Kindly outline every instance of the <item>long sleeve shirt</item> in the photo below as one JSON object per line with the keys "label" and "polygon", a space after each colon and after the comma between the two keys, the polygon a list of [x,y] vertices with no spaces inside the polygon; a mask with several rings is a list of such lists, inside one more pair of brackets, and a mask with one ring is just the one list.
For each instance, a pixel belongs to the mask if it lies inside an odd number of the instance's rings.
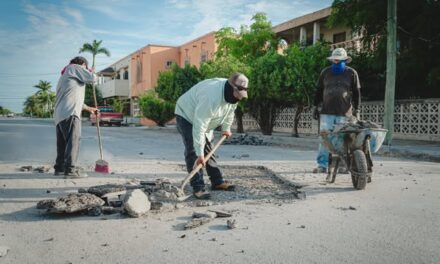
{"label": "long sleeve shirt", "polygon": [[334,74],[331,69],[331,67],[326,67],[321,73],[318,82],[318,87],[314,101],[314,105],[317,106],[322,102],[322,107],[321,114],[325,114],[343,116],[350,116],[352,113],[352,108],[358,109],[361,100],[360,85],[358,74],[353,68],[347,66],[343,73],[339,74]]}
{"label": "long sleeve shirt", "polygon": [[197,156],[203,155],[203,151],[206,141],[207,134],[211,134],[215,128],[222,125],[222,131],[230,131],[234,118],[234,112],[238,104],[231,104],[227,102],[224,97],[224,89],[227,79],[221,78],[215,78],[202,81],[195,85],[178,99],[175,110],[175,114],[181,116],[193,125],[193,131],[192,131],[194,146]]}

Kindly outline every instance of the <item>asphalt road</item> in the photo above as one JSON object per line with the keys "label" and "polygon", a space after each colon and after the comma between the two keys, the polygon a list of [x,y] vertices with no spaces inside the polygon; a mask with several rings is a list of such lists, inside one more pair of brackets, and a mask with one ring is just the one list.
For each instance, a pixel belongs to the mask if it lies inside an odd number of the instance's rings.
{"label": "asphalt road", "polygon": [[[307,195],[307,200],[245,199],[224,203],[213,200],[214,205],[207,207],[194,207],[190,204],[181,204],[179,209],[157,213],[149,212],[145,217],[132,219],[124,215],[115,215],[92,217],[84,215],[53,216],[35,208],[36,203],[43,199],[56,198],[95,185],[165,177],[180,181],[187,174],[183,169],[183,147],[179,134],[172,128],[163,129],[139,127],[103,127],[105,158],[112,166],[114,174],[100,174],[92,172],[94,163],[99,158],[95,128],[84,122],[79,164],[87,168],[90,177],[82,179],[67,179],[48,173],[22,172],[16,170],[23,165],[52,165],[55,158],[55,129],[51,120],[2,119],[0,125],[0,249],[5,246],[10,249],[8,256],[0,258],[0,263],[290,263],[440,263],[440,194],[439,163],[375,157],[374,180],[361,192],[352,188],[350,175],[338,175],[335,184],[326,184],[324,174],[311,174],[316,150],[306,150],[268,146],[222,146],[218,152],[220,165],[243,165],[239,170],[246,170],[252,165],[261,165],[291,183],[299,184]],[[231,231],[226,228],[226,219],[218,218],[207,224],[192,230],[183,230],[184,223],[190,219],[193,211],[205,211],[209,209],[231,212],[239,227]],[[254,191],[264,186],[254,183],[255,177],[246,178],[247,184],[255,184]],[[242,153],[249,157],[237,159]]]}
{"label": "asphalt road", "polygon": [[[179,134],[172,128],[116,127],[102,127],[102,140],[104,148],[104,159],[113,162],[156,160],[183,161],[183,145]],[[28,119],[5,119],[0,119],[0,161],[7,162],[38,162],[48,164],[54,163],[56,155],[56,147],[55,126],[52,120]],[[266,146],[238,146],[226,145],[221,147],[217,153],[220,159],[225,161],[238,160],[232,157],[244,154],[250,154],[245,160],[270,160],[275,157],[279,160],[309,160],[314,158],[316,151],[306,151],[295,149],[273,147],[269,153]],[[91,126],[88,121],[83,121],[79,161],[80,165],[88,166],[94,163],[99,157],[99,153],[96,128]]]}

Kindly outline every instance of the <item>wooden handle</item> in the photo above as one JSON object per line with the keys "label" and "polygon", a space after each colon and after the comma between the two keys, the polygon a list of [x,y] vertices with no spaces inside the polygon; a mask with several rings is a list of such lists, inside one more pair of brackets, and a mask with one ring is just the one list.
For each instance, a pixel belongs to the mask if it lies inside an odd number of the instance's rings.
{"label": "wooden handle", "polygon": [[[183,181],[181,187],[182,191],[186,185],[203,166],[202,164],[198,164]],[[226,137],[227,136],[223,135],[213,148],[205,157],[205,161],[208,161],[214,153],[223,142],[226,138]]]}
{"label": "wooden handle", "polygon": [[[100,123],[99,118],[99,113],[96,113],[96,124],[98,136],[98,141],[100,153],[100,159],[103,160],[103,154],[102,147],[101,136],[99,124]],[[95,88],[95,84],[93,81],[92,86],[93,94],[95,106],[95,108],[98,108],[96,94]]]}

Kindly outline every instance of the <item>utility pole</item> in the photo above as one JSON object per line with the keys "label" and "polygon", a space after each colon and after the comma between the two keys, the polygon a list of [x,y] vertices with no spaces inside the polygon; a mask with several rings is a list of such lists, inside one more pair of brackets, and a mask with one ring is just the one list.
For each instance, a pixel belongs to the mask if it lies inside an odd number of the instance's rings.
{"label": "utility pole", "polygon": [[386,76],[385,99],[385,105],[384,126],[388,131],[385,141],[385,144],[390,145],[393,137],[394,123],[394,111],[395,91],[396,69],[396,35],[397,13],[397,0],[388,0],[387,19],[387,55]]}

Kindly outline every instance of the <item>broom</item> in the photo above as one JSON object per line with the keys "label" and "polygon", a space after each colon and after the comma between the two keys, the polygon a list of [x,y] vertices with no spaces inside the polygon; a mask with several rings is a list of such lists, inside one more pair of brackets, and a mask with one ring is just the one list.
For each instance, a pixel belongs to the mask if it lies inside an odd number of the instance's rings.
{"label": "broom", "polygon": [[[104,173],[110,173],[110,167],[108,162],[104,160],[103,155],[101,138],[100,127],[99,113],[97,111],[96,116],[96,123],[98,138],[100,154],[100,160],[97,160],[95,166],[95,172]],[[95,106],[95,108],[98,108],[96,94],[95,88],[95,84],[93,81],[92,86],[93,94]]]}

